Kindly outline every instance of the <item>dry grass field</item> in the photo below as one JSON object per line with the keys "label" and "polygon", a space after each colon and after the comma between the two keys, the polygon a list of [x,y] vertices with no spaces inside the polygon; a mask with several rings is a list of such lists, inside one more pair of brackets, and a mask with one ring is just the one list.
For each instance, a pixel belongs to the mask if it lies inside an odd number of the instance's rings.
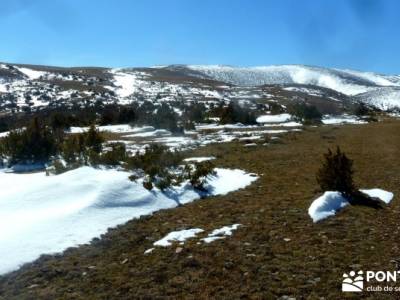
{"label": "dry grass field", "polygon": [[[307,127],[301,132],[288,134],[268,146],[245,147],[240,143],[233,143],[210,145],[191,152],[187,156],[216,156],[216,166],[238,168],[259,174],[260,178],[247,188],[224,196],[206,198],[171,210],[166,210],[135,220],[111,230],[100,239],[95,239],[91,244],[67,250],[63,255],[45,256],[15,272],[0,278],[0,299],[274,299],[288,296],[298,299],[336,299],[359,298],[360,294],[342,294],[341,289],[342,274],[353,269],[374,270],[396,270],[400,263],[400,201],[400,122],[388,119],[382,122],[362,125]],[[335,216],[314,224],[307,212],[309,205],[319,194],[315,174],[321,163],[323,153],[338,145],[354,160],[356,184],[362,188],[380,188],[393,192],[396,196],[387,208],[380,210],[359,206],[346,207]],[[174,230],[196,227],[210,230],[235,223],[243,224],[231,237],[208,244],[198,243],[198,239],[189,240],[182,246],[176,245],[165,248],[156,248],[151,254],[143,255],[144,251],[152,247],[152,243]],[[369,299],[392,299],[397,297],[386,293],[362,293],[363,297]],[[179,247],[183,247],[183,251],[175,251]]]}

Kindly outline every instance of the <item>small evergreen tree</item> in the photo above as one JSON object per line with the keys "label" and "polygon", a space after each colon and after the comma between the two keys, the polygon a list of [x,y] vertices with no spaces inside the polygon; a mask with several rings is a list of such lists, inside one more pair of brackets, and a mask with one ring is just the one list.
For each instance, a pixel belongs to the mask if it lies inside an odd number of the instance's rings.
{"label": "small evergreen tree", "polygon": [[83,134],[80,134],[76,135],[71,135],[66,138],[61,146],[61,154],[67,163],[72,163],[79,162],[83,157],[84,152],[85,148],[84,143],[84,138]]}
{"label": "small evergreen tree", "polygon": [[104,139],[97,129],[96,129],[95,125],[92,124],[89,129],[88,131],[85,135],[85,146],[90,149],[94,151],[96,153],[100,153],[102,149],[102,144],[104,141]]}
{"label": "small evergreen tree", "polygon": [[346,156],[346,154],[341,151],[339,146],[338,148],[337,146],[336,153],[332,152],[329,148],[328,153],[324,154],[325,159],[322,166],[319,170],[317,174],[317,181],[322,191],[338,191],[345,196],[350,196],[356,189],[353,180],[353,161]]}
{"label": "small evergreen tree", "polygon": [[328,153],[324,155],[325,159],[324,163],[317,173],[317,180],[323,192],[324,191],[337,191],[341,193],[351,205],[360,205],[372,207],[377,209],[382,208],[384,202],[377,198],[371,197],[357,189],[353,181],[353,161],[346,156],[346,154],[341,151],[338,146],[335,154],[329,149]]}

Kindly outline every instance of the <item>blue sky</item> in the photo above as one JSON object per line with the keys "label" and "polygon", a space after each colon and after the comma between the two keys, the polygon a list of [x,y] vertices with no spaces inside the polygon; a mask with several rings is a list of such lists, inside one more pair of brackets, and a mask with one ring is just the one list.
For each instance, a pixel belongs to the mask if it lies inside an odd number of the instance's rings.
{"label": "blue sky", "polygon": [[278,64],[306,64],[400,74],[400,1],[390,0],[216,0],[0,0],[0,61],[67,66],[147,66],[163,64],[223,64],[243,66]]}

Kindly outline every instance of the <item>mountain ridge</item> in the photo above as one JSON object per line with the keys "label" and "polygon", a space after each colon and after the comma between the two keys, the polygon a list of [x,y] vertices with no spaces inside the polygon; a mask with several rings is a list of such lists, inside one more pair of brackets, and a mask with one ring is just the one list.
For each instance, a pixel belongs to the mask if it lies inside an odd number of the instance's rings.
{"label": "mountain ridge", "polygon": [[302,65],[278,65],[247,67],[238,67],[222,65],[187,65],[179,64],[163,66],[123,68],[79,67],[72,68],[21,64],[0,63],[0,111],[16,111],[38,109],[62,104],[68,106],[79,103],[114,103],[125,104],[142,99],[152,101],[156,98],[160,100],[173,101],[182,97],[188,101],[206,99],[215,99],[219,101],[262,99],[286,103],[299,100],[304,101],[317,96],[319,101],[329,102],[333,101],[363,103],[373,106],[380,110],[391,111],[400,109],[400,75],[386,75],[370,72]]}

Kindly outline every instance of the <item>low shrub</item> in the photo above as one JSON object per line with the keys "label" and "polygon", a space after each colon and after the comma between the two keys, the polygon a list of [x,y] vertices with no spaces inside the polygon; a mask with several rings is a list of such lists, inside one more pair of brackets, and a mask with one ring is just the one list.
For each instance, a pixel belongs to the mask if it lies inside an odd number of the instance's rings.
{"label": "low shrub", "polygon": [[41,162],[48,161],[51,157],[57,153],[57,143],[52,131],[50,129],[40,122],[38,118],[34,118],[26,129],[12,130],[9,135],[0,140],[0,150],[2,155],[8,158],[10,164],[20,163]]}
{"label": "low shrub", "polygon": [[251,111],[231,101],[226,107],[220,106],[215,109],[215,115],[220,118],[220,123],[223,124],[241,123],[243,124],[250,125],[257,124],[255,114]]}
{"label": "low shrub", "polygon": [[67,136],[62,143],[60,153],[66,162],[70,164],[74,163],[81,164],[86,164],[97,165],[112,159],[115,153],[107,155],[103,162],[101,153],[102,149],[102,145],[105,139],[93,124],[86,133],[74,134]]}
{"label": "low shrub", "polygon": [[188,165],[187,164],[186,171],[186,177],[189,181],[192,186],[196,189],[202,190],[206,190],[204,186],[209,176],[214,176],[217,174],[214,170],[214,166],[210,161],[207,161],[203,162],[199,162],[194,164],[194,166]]}
{"label": "low shrub", "polygon": [[299,104],[295,104],[288,107],[288,112],[294,117],[295,121],[300,122],[306,125],[320,124],[322,121],[322,115],[316,106],[305,104],[307,103],[303,103]]}
{"label": "low shrub", "polygon": [[151,180],[148,178],[146,178],[143,182],[142,184],[144,188],[148,190],[152,190],[153,189],[153,185]]}
{"label": "low shrub", "polygon": [[169,150],[166,146],[158,144],[152,144],[145,148],[145,153],[141,154],[137,151],[136,155],[127,159],[126,168],[132,170],[142,169],[145,173],[149,174],[153,177],[158,174],[161,170],[166,168],[177,167],[182,160],[182,155],[178,152]]}
{"label": "low shrub", "polygon": [[338,146],[335,153],[329,149],[328,153],[324,154],[324,161],[322,166],[317,173],[317,181],[322,191],[338,191],[346,198],[351,205],[362,205],[377,208],[383,208],[383,203],[380,199],[371,197],[358,190],[353,181],[353,161],[347,157],[345,153],[341,151]]}
{"label": "low shrub", "polygon": [[163,191],[171,187],[181,184],[184,180],[188,180],[193,187],[197,189],[204,190],[204,185],[208,176],[215,174],[214,167],[210,162],[206,162],[183,165],[182,156],[179,152],[170,150],[165,146],[157,144],[153,144],[146,148],[143,154],[138,153],[133,157],[128,158],[126,163],[125,168],[135,173],[130,176],[130,180],[135,181],[140,177],[146,177],[142,184],[145,188],[150,190],[155,187]]}
{"label": "low shrub", "polygon": [[339,146],[336,150],[335,154],[331,149],[328,149],[328,153],[324,154],[324,161],[322,166],[319,170],[317,174],[317,181],[322,191],[338,191],[345,195],[349,195],[356,190],[353,180],[353,161],[346,156],[346,154],[341,151]]}
{"label": "low shrub", "polygon": [[126,148],[125,144],[121,143],[114,143],[110,145],[107,145],[112,149],[101,154],[99,158],[100,162],[98,163],[105,165],[114,166],[121,165],[126,159],[127,154],[126,153]]}

